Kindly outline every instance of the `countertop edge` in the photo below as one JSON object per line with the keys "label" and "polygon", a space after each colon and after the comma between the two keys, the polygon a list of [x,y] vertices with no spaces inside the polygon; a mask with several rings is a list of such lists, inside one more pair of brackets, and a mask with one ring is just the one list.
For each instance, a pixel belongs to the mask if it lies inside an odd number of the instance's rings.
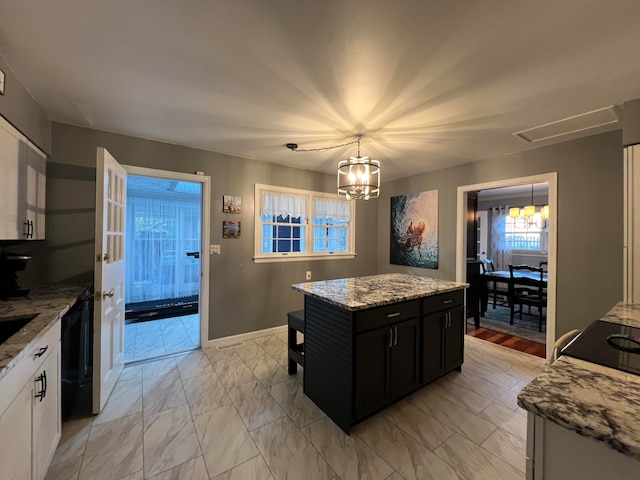
{"label": "countertop edge", "polygon": [[407,301],[423,298],[449,292],[454,291],[467,289],[469,284],[461,284],[457,286],[443,287],[436,290],[387,299],[375,302],[353,306],[354,305],[348,305],[321,295],[306,291],[293,285],[292,286],[293,289],[311,297],[321,300],[325,302],[353,312],[387,305]]}

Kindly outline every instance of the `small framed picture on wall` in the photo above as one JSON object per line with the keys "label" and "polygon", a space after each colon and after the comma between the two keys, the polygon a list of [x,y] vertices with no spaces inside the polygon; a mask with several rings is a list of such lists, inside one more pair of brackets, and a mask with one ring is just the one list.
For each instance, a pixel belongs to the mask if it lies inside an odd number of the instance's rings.
{"label": "small framed picture on wall", "polygon": [[240,238],[241,232],[241,222],[237,221],[223,221],[223,238],[230,238],[235,239]]}
{"label": "small framed picture on wall", "polygon": [[241,213],[241,197],[239,196],[223,195],[223,213],[228,213],[237,214]]}

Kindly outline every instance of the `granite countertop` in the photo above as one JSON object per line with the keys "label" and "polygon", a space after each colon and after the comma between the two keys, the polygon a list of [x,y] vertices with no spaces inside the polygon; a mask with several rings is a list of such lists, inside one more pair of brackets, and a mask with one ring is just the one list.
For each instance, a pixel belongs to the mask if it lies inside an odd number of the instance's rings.
{"label": "granite countertop", "polygon": [[16,333],[0,345],[0,381],[11,370],[50,329],[57,320],[61,318],[75,303],[88,285],[56,285],[48,287],[38,287],[32,290],[28,296],[18,297],[0,301],[0,317],[20,317],[30,315],[38,315]]}
{"label": "granite countertop", "polygon": [[292,285],[293,289],[335,305],[353,311],[380,306],[424,297],[466,288],[469,284],[417,276],[396,273],[321,281],[301,283]]}
{"label": "granite countertop", "polygon": [[[595,439],[624,454],[640,459],[640,376],[620,371],[567,356],[562,356],[520,392],[518,396],[518,404],[523,408],[581,435]],[[601,319],[609,322],[640,327],[640,304],[629,304],[619,303]]]}

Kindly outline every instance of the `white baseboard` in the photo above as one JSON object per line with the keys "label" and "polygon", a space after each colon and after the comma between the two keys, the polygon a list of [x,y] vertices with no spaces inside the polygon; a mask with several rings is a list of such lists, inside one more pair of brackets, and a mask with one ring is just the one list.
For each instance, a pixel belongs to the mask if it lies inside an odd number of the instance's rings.
{"label": "white baseboard", "polygon": [[275,327],[226,337],[209,340],[201,346],[204,348],[216,348],[223,347],[264,336],[287,332],[287,325],[283,325],[281,326]]}

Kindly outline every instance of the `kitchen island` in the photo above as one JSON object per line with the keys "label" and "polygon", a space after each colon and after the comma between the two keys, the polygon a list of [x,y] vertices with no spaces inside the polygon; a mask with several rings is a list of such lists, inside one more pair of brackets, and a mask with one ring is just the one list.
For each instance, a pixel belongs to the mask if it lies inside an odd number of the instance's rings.
{"label": "kitchen island", "polygon": [[[640,479],[640,376],[563,355],[521,391],[518,396],[518,404],[528,412],[527,453],[527,479],[546,480],[577,478],[584,480],[597,479]],[[640,328],[640,304],[628,304],[620,303],[601,319],[605,321]],[[621,353],[621,355],[639,355],[635,353]]]}
{"label": "kitchen island", "polygon": [[305,294],[304,391],[335,423],[348,433],[351,426],[441,376],[455,369],[460,370],[463,360],[465,313],[465,289],[469,284],[401,274],[378,275],[294,284],[292,288]]}

